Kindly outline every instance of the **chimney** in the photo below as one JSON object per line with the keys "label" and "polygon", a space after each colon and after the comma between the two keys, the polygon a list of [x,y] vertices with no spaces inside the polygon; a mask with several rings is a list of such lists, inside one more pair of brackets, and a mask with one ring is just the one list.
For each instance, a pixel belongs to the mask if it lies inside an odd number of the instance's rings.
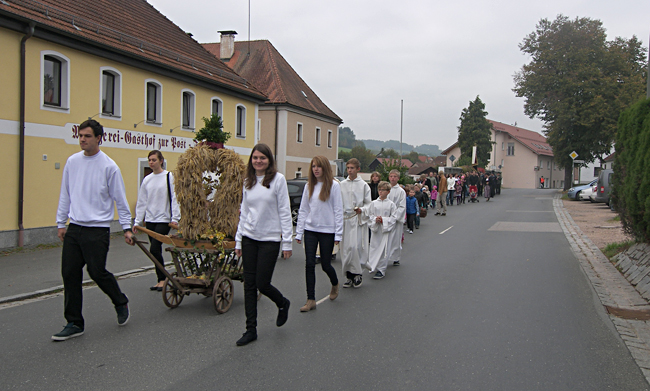
{"label": "chimney", "polygon": [[234,55],[235,45],[235,36],[238,32],[230,30],[228,31],[219,31],[220,35],[221,35],[220,40],[220,60],[229,60]]}

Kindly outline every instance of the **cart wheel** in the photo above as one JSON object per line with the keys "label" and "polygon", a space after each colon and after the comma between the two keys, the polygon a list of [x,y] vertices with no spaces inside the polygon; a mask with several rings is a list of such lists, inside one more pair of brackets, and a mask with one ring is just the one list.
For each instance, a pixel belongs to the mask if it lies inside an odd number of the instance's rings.
{"label": "cart wheel", "polygon": [[225,276],[220,276],[215,283],[213,291],[213,297],[215,309],[218,313],[222,314],[228,311],[232,304],[233,300],[234,287],[230,278]]}
{"label": "cart wheel", "polygon": [[185,296],[180,292],[178,290],[168,278],[166,278],[162,293],[163,301],[168,308],[175,308],[179,306]]}

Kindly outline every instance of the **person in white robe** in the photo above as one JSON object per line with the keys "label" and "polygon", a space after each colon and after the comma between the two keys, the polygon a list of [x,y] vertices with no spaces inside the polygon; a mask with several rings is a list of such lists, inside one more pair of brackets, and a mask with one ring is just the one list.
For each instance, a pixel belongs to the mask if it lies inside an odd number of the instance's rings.
{"label": "person in white robe", "polygon": [[392,187],[390,192],[387,198],[393,202],[397,208],[398,214],[398,223],[395,228],[391,233],[389,239],[391,252],[389,254],[388,261],[392,261],[394,266],[399,266],[401,259],[403,225],[406,219],[406,192],[400,187],[398,183],[400,176],[400,172],[397,170],[391,170],[389,174],[389,180]]}
{"label": "person in white robe", "polygon": [[362,212],[362,208],[370,206],[371,200],[371,193],[369,185],[357,175],[360,169],[360,162],[355,158],[351,158],[346,165],[348,177],[340,183],[343,206],[343,234],[340,246],[342,269],[347,279],[343,286],[345,288],[353,287],[358,289],[362,284],[362,269],[367,263],[369,242],[366,216]]}
{"label": "person in white robe", "polygon": [[390,239],[397,226],[402,226],[402,220],[397,208],[393,202],[388,199],[388,195],[391,191],[391,187],[389,183],[381,181],[378,187],[379,198],[372,202],[369,207],[364,208],[364,214],[368,217],[369,227],[372,232],[370,243],[368,266],[374,275],[373,279],[382,279],[385,275],[388,263],[388,258],[393,249]]}

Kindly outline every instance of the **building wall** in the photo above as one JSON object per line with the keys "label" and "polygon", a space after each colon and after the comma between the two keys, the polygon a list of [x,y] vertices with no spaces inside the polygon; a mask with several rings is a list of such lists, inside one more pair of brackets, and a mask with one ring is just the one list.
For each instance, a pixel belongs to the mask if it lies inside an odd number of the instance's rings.
{"label": "building wall", "polygon": [[[195,95],[195,130],[204,126],[201,118],[211,116],[211,99],[218,96],[223,102],[223,114],[224,130],[231,132],[232,137],[226,144],[247,159],[254,144],[258,111],[256,102],[213,91],[201,86],[183,83],[176,80],[32,37],[26,44],[26,108],[24,226],[28,229],[54,226],[62,172],[67,158],[80,150],[75,135],[76,126],[89,117],[96,119],[104,126],[107,137],[101,149],[120,165],[126,188],[127,196],[133,213],[143,164],[150,149],[161,149],[166,157],[168,170],[174,169],[181,153],[193,144],[194,132],[180,129],[182,89],[190,89]],[[0,200],[4,206],[0,210],[0,233],[17,230],[18,189],[19,97],[20,60],[19,55],[20,38],[24,35],[0,28],[0,45],[3,49],[3,71],[0,76],[3,92],[0,103],[0,153],[4,169],[0,178],[3,184]],[[41,109],[41,57],[44,50],[54,51],[69,59],[70,101],[69,110]],[[122,73],[121,118],[110,118],[99,115],[101,104],[100,100],[101,67],[111,67]],[[162,126],[144,123],[146,79],[154,79],[162,85]],[[235,137],[236,105],[243,105],[246,109],[246,137],[241,139]]]}

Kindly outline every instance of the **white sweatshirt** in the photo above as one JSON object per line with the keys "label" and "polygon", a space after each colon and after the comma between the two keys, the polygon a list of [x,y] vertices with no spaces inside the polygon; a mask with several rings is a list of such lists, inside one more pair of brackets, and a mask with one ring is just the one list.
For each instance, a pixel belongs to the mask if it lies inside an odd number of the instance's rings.
{"label": "white sweatshirt", "polygon": [[280,173],[276,173],[268,189],[262,185],[263,176],[258,176],[256,184],[249,190],[244,186],[238,227],[235,239],[236,243],[236,249],[241,249],[242,236],[259,241],[282,242],[282,251],[292,251],[292,240],[293,226],[291,216],[289,196],[285,177]]}
{"label": "white sweatshirt", "polygon": [[304,188],[300,206],[296,231],[296,240],[301,240],[305,230],[322,233],[334,233],[335,237],[334,241],[341,241],[343,230],[343,212],[341,191],[339,181],[333,180],[329,199],[324,202],[319,199],[319,195],[322,187],[322,182],[317,182],[314,188],[313,196],[309,199],[309,187],[307,184]]}
{"label": "white sweatshirt", "polygon": [[[176,200],[173,174],[163,169],[162,173],[156,174],[152,173],[145,177],[140,187],[136,209],[135,225],[143,227],[144,221],[152,223],[166,223],[173,222],[178,223],[180,216],[180,210]],[[169,191],[167,185],[167,174],[169,174],[169,182],[171,193],[171,212],[170,209]]]}
{"label": "white sweatshirt", "polygon": [[114,211],[116,205],[122,229],[127,229],[131,228],[131,215],[120,170],[116,163],[102,151],[92,156],[85,156],[83,150],[69,157],[63,171],[59,202],[56,219],[58,228],[64,228],[69,217],[71,223],[88,227],[109,227],[114,218]]}

